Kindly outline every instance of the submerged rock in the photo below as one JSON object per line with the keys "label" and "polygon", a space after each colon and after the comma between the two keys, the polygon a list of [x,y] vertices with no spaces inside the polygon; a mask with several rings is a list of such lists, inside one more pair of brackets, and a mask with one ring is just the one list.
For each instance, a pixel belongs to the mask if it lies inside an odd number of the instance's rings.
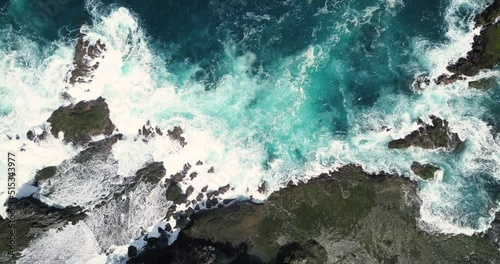
{"label": "submerged rock", "polygon": [[427,76],[422,75],[420,76],[414,77],[412,81],[412,87],[416,90],[422,90],[428,86],[429,86],[431,81],[430,80]]}
{"label": "submerged rock", "polygon": [[459,149],[463,145],[463,141],[461,141],[457,133],[451,133],[450,131],[448,122],[439,118],[431,115],[432,124],[427,124],[419,119],[418,122],[421,126],[419,129],[412,132],[403,139],[394,140],[389,142],[388,147],[394,149],[407,148],[411,146],[420,147],[426,149],[444,148],[451,151]]}
{"label": "submerged rock", "polygon": [[51,133],[57,138],[60,131],[64,132],[64,141],[73,143],[76,145],[82,145],[90,141],[92,136],[103,135],[111,135],[115,128],[109,117],[109,109],[107,104],[103,98],[99,97],[98,99],[89,101],[82,101],[74,105],[62,107],[53,112],[49,119],[47,120],[51,125]]}
{"label": "submerged rock", "polygon": [[48,133],[45,126],[43,126],[40,134],[36,133],[37,132],[33,129],[28,131],[26,134],[27,139],[34,142],[38,142],[47,138]]}
{"label": "submerged rock", "polygon": [[[231,207],[196,212],[191,215],[191,222],[180,232],[178,240],[166,248],[145,249],[129,260],[129,263],[162,263],[166,261],[170,263],[307,263],[363,263],[494,263],[500,261],[500,254],[495,245],[478,236],[450,236],[429,234],[419,229],[417,224],[420,202],[417,195],[417,184],[405,178],[388,174],[372,175],[366,174],[357,166],[347,166],[338,171],[328,173],[304,183],[288,187],[272,194],[264,205],[250,202],[236,202]],[[226,253],[217,255],[217,251]]]}
{"label": "submerged rock", "polygon": [[439,169],[439,168],[429,164],[421,164],[417,162],[414,162],[411,166],[412,171],[417,175],[421,177],[422,179],[426,180],[433,179],[434,177],[435,172],[436,172],[441,169]]}

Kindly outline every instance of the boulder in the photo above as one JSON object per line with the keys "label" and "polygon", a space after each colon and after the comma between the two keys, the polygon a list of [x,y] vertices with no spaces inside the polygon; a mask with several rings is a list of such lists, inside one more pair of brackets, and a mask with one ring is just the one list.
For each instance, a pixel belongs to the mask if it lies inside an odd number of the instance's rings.
{"label": "boulder", "polygon": [[48,166],[50,167],[46,167],[36,172],[35,179],[37,181],[42,181],[47,180],[56,175],[57,169],[57,167],[55,166]]}
{"label": "boulder", "polygon": [[47,121],[51,124],[51,133],[57,138],[60,131],[64,132],[64,141],[73,143],[76,145],[83,145],[89,142],[92,136],[103,135],[111,135],[115,128],[109,117],[109,109],[107,104],[103,98],[99,97],[98,99],[89,101],[82,101],[74,105],[62,107],[53,112]]}

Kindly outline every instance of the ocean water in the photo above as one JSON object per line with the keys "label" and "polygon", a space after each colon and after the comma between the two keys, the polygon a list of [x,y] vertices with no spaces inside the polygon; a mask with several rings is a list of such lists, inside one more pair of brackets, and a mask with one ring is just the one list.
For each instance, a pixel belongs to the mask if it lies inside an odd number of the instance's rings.
{"label": "ocean water", "polygon": [[[115,180],[106,178],[106,172],[126,179],[150,161],[163,161],[169,175],[180,171],[185,163],[205,162],[198,170],[199,176],[189,183],[198,190],[207,185],[214,190],[227,184],[234,188],[224,195],[229,198],[265,200],[266,194],[258,194],[258,186],[266,182],[271,193],[291,181],[305,180],[349,163],[359,164],[369,172],[391,172],[419,180],[410,170],[412,162],[429,162],[444,169],[434,181],[419,181],[419,194],[422,200],[420,225],[427,231],[451,234],[470,234],[487,229],[498,206],[500,170],[500,103],[498,84],[488,92],[467,89],[467,80],[444,87],[432,84],[422,91],[412,90],[412,78],[422,75],[436,77],[446,71],[446,66],[467,53],[477,29],[473,29],[473,16],[489,3],[485,0],[422,0],[307,0],[267,1],[249,0],[224,1],[220,0],[97,1],[56,0],[52,1],[2,0],[0,6],[0,122],[2,152],[13,151],[17,156],[17,185],[20,197],[33,191],[22,185],[32,179],[37,169],[59,164],[81,150],[52,137],[39,144],[27,140],[26,133],[31,128],[41,129],[52,112],[60,106],[70,104],[59,95],[65,90],[78,101],[104,97],[110,108],[112,121],[126,138],[113,146],[113,164],[93,164],[92,170],[76,169],[51,183],[59,190],[45,196],[43,185],[41,200],[61,206],[78,205],[92,209],[100,195],[108,195]],[[139,208],[125,221],[131,232],[104,239],[105,233],[95,225],[107,210],[94,210],[86,222],[43,236],[25,251],[24,262],[29,263],[34,256],[50,258],[76,236],[84,236],[91,247],[80,256],[82,262],[106,261],[102,254],[111,247],[115,252],[108,257],[108,262],[119,261],[128,244],[137,237],[137,226],[153,231],[165,213],[152,214],[148,208]],[[418,117],[428,121],[431,114],[449,120],[452,131],[465,141],[465,148],[459,152],[419,149],[391,150],[386,147],[390,140],[402,137],[415,129]],[[107,51],[91,83],[72,86],[64,82],[66,74],[71,67],[75,40],[80,31],[93,43],[99,39],[107,45]],[[137,130],[149,120],[165,132],[177,125],[182,127],[188,145],[183,148],[166,137],[157,137],[146,143],[134,140]],[[137,208],[146,199],[150,208],[161,208],[154,192],[149,198],[137,199]],[[0,199],[6,199],[6,179],[0,177]],[[498,75],[498,70],[489,70],[474,78]],[[75,179],[85,179],[85,186],[72,184]],[[6,160],[0,160],[0,170],[6,171]],[[7,136],[20,135],[20,140],[8,140]],[[214,174],[205,173],[212,166],[216,169]],[[47,10],[42,3],[54,3]],[[141,214],[153,216],[145,219]]]}

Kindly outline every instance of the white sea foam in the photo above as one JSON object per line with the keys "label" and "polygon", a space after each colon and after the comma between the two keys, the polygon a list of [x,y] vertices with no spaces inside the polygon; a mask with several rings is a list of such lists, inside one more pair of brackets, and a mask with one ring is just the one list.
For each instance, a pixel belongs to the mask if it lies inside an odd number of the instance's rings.
{"label": "white sea foam", "polygon": [[[72,51],[70,47],[58,42],[49,48],[44,48],[27,38],[20,35],[12,29],[5,29],[1,32],[2,37],[0,51],[0,102],[2,114],[0,118],[0,149],[5,153],[11,150],[16,156],[16,189],[19,191],[23,184],[33,179],[36,171],[46,166],[57,165],[67,158],[75,154],[77,150],[70,145],[63,144],[60,139],[56,139],[51,136],[46,140],[39,143],[35,143],[27,139],[26,134],[30,129],[39,128],[44,126],[51,113],[63,103],[60,97],[60,92],[65,88],[63,80],[71,62]],[[7,198],[7,177],[0,177],[0,215],[5,216],[5,208],[3,203]],[[0,167],[1,171],[7,171],[7,158],[0,160]],[[21,189],[20,195],[30,195]],[[20,139],[16,141],[16,134]],[[8,136],[14,138],[9,141]]]}
{"label": "white sea foam", "polygon": [[22,264],[38,263],[42,264],[61,263],[80,263],[85,264],[106,263],[106,255],[99,255],[100,248],[91,231],[84,223],[81,222],[75,225],[68,225],[60,230],[51,230],[31,242],[29,247],[22,252],[22,256],[17,263]]}

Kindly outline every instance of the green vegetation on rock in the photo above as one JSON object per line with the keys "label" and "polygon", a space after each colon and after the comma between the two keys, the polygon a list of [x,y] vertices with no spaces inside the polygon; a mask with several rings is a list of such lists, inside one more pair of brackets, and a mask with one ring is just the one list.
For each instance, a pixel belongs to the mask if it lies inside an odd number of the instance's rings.
{"label": "green vegetation on rock", "polygon": [[56,138],[61,130],[64,132],[64,140],[67,142],[71,142],[77,145],[81,145],[86,143],[91,140],[91,136],[96,136],[102,134],[109,135],[114,131],[115,127],[109,118],[109,110],[105,101],[101,96],[98,99],[90,101],[82,101],[74,105],[63,107],[61,107],[55,111],[47,121],[51,123],[51,132]]}

